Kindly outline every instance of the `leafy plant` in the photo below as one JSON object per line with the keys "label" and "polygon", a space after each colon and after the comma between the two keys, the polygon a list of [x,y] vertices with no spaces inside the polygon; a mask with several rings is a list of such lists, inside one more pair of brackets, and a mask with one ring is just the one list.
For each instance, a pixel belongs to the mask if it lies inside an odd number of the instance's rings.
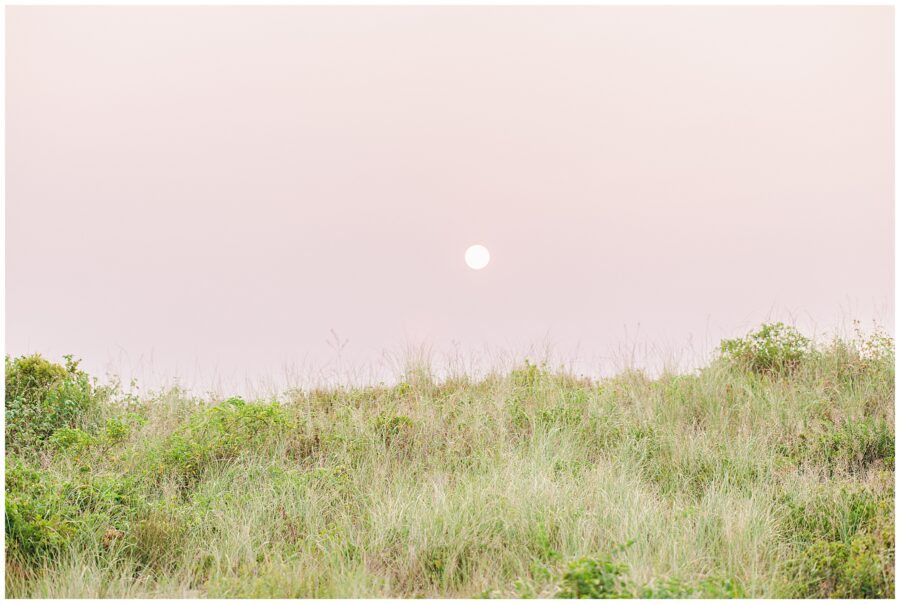
{"label": "leafy plant", "polygon": [[118,443],[126,439],[130,435],[131,427],[119,418],[108,418],[106,422],[105,431],[106,439],[111,443]]}
{"label": "leafy plant", "polygon": [[811,341],[794,328],[781,322],[772,324],[765,324],[757,331],[742,338],[723,340],[719,348],[724,358],[755,373],[766,374],[782,374],[790,371],[812,352]]}
{"label": "leafy plant", "polygon": [[6,475],[5,524],[5,540],[7,556],[17,559],[22,563],[29,564],[56,551],[65,544],[75,530],[72,520],[78,511],[63,498],[61,487],[48,472],[32,467],[19,459],[7,464]]}
{"label": "leafy plant", "polygon": [[69,428],[65,427],[59,429],[50,437],[49,442],[53,448],[62,451],[72,451],[79,453],[97,443],[97,439],[92,435],[77,428]]}
{"label": "leafy plant", "polygon": [[511,373],[511,379],[516,385],[527,388],[533,388],[538,385],[548,372],[545,363],[538,365],[531,362],[526,358],[524,362],[524,366],[513,370]]}
{"label": "leafy plant", "polygon": [[794,597],[839,598],[853,598],[866,597],[879,598],[894,597],[895,542],[892,501],[887,499],[876,500],[865,491],[853,492],[841,491],[836,498],[818,497],[804,506],[793,505],[789,516],[791,532],[799,538],[799,554],[788,564],[788,572],[792,578],[790,595]]}
{"label": "leafy plant", "polygon": [[610,555],[604,555],[597,558],[581,558],[570,563],[562,578],[561,587],[555,597],[569,599],[586,599],[629,598],[634,597],[625,576],[628,570],[627,565],[615,562]]}
{"label": "leafy plant", "polygon": [[165,463],[171,468],[187,483],[193,483],[210,463],[234,459],[245,451],[253,451],[266,442],[286,434],[291,426],[283,409],[278,403],[264,404],[247,403],[239,398],[231,398],[216,406],[193,415],[187,424],[170,437],[163,455]]}
{"label": "leafy plant", "polygon": [[885,533],[859,535],[849,543],[819,540],[805,550],[793,566],[796,576],[796,596],[816,598],[894,598],[893,568],[894,558],[894,547],[893,536],[887,537]]}
{"label": "leafy plant", "polygon": [[8,355],[5,360],[5,388],[6,445],[11,450],[22,451],[39,447],[60,428],[75,428],[82,417],[97,405],[97,393],[88,375],[78,368],[78,361],[67,355],[65,366],[49,362],[38,354],[11,359]]}
{"label": "leafy plant", "polygon": [[830,421],[824,422],[820,430],[802,433],[789,441],[781,443],[778,448],[779,453],[788,461],[795,464],[812,463],[825,466],[830,473],[839,470],[846,472],[858,472],[878,463],[888,468],[894,468],[895,444],[893,429],[884,419],[863,418],[858,420],[849,419],[837,424]]}
{"label": "leafy plant", "polygon": [[389,444],[400,436],[409,432],[413,426],[413,420],[407,416],[401,415],[396,416],[386,415],[378,415],[374,421],[374,429],[381,439]]}
{"label": "leafy plant", "polygon": [[638,597],[645,599],[680,599],[697,597],[704,598],[724,599],[747,598],[746,594],[738,582],[728,579],[720,579],[713,576],[700,581],[695,585],[673,578],[657,582],[638,591]]}

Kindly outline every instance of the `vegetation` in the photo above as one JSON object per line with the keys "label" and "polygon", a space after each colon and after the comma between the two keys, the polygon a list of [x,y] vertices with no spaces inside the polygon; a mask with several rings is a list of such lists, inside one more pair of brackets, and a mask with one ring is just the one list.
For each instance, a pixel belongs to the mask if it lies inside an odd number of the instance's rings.
{"label": "vegetation", "polygon": [[396,387],[289,392],[278,401],[201,401],[175,390],[141,400],[93,382],[70,357],[60,366],[37,356],[6,360],[6,595],[12,597],[454,597],[894,597],[894,344],[885,335],[851,337],[817,345],[785,325],[767,325],[744,338],[723,342],[721,356],[699,372],[650,379],[637,370],[593,383],[528,362],[510,374],[435,383],[421,367]]}

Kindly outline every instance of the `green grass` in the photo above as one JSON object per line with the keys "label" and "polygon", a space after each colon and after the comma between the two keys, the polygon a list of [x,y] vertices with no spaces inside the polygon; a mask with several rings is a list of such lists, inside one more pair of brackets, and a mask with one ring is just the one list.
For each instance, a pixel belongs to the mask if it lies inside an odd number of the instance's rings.
{"label": "green grass", "polygon": [[743,340],[724,343],[721,357],[699,372],[650,378],[635,370],[597,383],[560,374],[529,362],[507,375],[435,383],[421,367],[398,386],[289,393],[277,401],[200,401],[174,390],[144,401],[119,394],[116,388],[92,385],[69,359],[67,368],[42,364],[38,358],[6,359],[6,596],[23,597],[891,597],[894,593],[894,346],[885,336],[851,338],[815,345],[774,325]]}

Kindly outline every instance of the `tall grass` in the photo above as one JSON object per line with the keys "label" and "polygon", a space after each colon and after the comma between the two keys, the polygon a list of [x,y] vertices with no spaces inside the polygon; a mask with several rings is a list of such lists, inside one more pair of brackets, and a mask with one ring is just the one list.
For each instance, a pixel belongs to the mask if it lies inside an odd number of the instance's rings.
{"label": "tall grass", "polygon": [[[894,342],[882,336],[857,337],[816,345],[802,342],[798,354],[754,353],[752,337],[724,346],[722,357],[696,373],[649,378],[637,370],[595,382],[556,373],[528,362],[509,373],[474,381],[461,376],[437,384],[426,367],[415,368],[399,386],[291,392],[279,401],[200,401],[176,390],[144,401],[97,389],[94,405],[47,437],[42,433],[22,447],[6,433],[6,595],[12,597],[413,597],[533,596],[888,597],[894,594]],[[7,360],[7,414],[23,401],[10,400],[10,380],[18,361]]]}

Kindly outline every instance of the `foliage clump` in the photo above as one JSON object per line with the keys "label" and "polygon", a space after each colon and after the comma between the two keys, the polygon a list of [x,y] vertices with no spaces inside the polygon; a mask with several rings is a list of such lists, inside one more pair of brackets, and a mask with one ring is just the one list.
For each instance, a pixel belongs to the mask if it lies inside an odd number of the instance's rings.
{"label": "foliage clump", "polygon": [[547,363],[537,364],[533,363],[526,358],[523,366],[515,369],[511,373],[511,378],[514,384],[520,387],[528,389],[532,389],[539,385],[548,375]]}
{"label": "foliage clump", "polygon": [[67,355],[64,365],[53,363],[36,354],[11,359],[8,355],[5,360],[5,427],[6,445],[9,450],[18,451],[41,447],[59,428],[76,428],[85,415],[95,408],[100,392],[95,388],[87,374],[78,368],[80,362]]}
{"label": "foliage clump", "polygon": [[851,473],[864,471],[876,465],[886,468],[893,468],[895,460],[895,443],[894,430],[884,418],[867,418],[847,419],[837,423],[827,420],[815,429],[801,433],[778,445],[777,450],[788,464],[802,464],[812,462],[832,475],[836,472]]}
{"label": "foliage clump", "polygon": [[72,451],[79,453],[87,449],[97,443],[97,439],[92,435],[78,428],[73,428],[63,427],[53,433],[49,439],[49,443],[52,448],[61,451]]}
{"label": "foliage clump", "polygon": [[586,557],[570,562],[568,568],[562,577],[561,588],[555,597],[566,599],[590,599],[630,598],[635,597],[629,586],[626,576],[628,569],[627,565],[615,562],[609,554],[596,558]]}
{"label": "foliage clump", "polygon": [[63,546],[74,531],[71,519],[77,511],[61,497],[61,485],[56,482],[51,474],[17,460],[11,464],[7,462],[6,473],[5,525],[5,540],[7,557],[27,561],[35,560],[57,551]]}
{"label": "foliage clump", "polygon": [[247,403],[242,399],[234,397],[206,410],[196,413],[170,437],[163,456],[166,463],[184,482],[192,484],[198,480],[207,466],[216,462],[228,461],[237,458],[243,453],[256,453],[263,444],[286,434],[291,426],[284,410],[277,401],[269,404]]}
{"label": "foliage clump", "polygon": [[811,342],[795,328],[780,322],[771,324],[765,324],[758,330],[742,338],[723,340],[719,348],[724,358],[755,373],[764,374],[785,374],[797,367],[813,350]]}
{"label": "foliage clump", "polygon": [[891,498],[876,496],[868,490],[851,490],[843,489],[834,494],[822,493],[805,502],[787,501],[789,511],[785,525],[796,540],[797,554],[788,564],[789,584],[787,596],[793,597],[836,598],[888,598],[894,595],[895,536]]}
{"label": "foliage clump", "polygon": [[720,579],[716,577],[707,577],[698,581],[694,584],[677,578],[669,578],[652,582],[646,585],[639,585],[630,580],[628,576],[629,568],[627,564],[615,561],[614,554],[621,552],[631,544],[613,548],[613,555],[605,554],[598,557],[584,557],[570,562],[567,569],[563,574],[555,597],[562,599],[674,599],[698,597],[705,598],[745,598],[746,594],[738,581],[728,579]]}
{"label": "foliage clump", "polygon": [[7,466],[5,513],[6,544],[7,555],[25,564],[36,567],[57,557],[65,546],[94,547],[102,543],[102,535],[118,526],[127,526],[129,519],[141,510],[143,501],[138,491],[138,482],[121,475],[96,475],[84,474],[67,479],[19,460]]}
{"label": "foliage clump", "polygon": [[803,597],[828,598],[894,598],[894,581],[895,539],[893,523],[887,523],[888,515],[876,517],[879,522],[854,535],[847,541],[819,539],[806,548],[790,566],[795,578],[793,586],[795,595]]}
{"label": "foliage clump", "polygon": [[410,417],[403,415],[387,415],[383,414],[376,417],[373,423],[376,434],[387,444],[408,433],[412,430],[414,423]]}

